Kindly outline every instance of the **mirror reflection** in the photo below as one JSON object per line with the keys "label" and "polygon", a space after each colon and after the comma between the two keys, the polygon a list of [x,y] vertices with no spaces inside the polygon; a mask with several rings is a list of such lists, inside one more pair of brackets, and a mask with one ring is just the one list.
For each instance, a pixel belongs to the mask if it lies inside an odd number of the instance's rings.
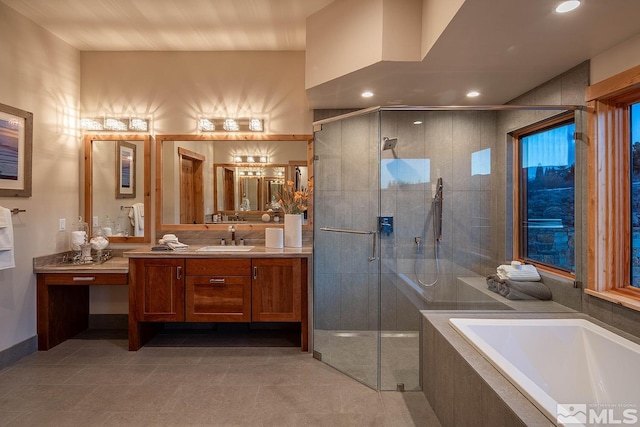
{"label": "mirror reflection", "polygon": [[149,189],[150,185],[149,170],[149,156],[150,152],[148,135],[86,135],[85,140],[85,220],[89,226],[89,233],[93,236],[98,226],[111,242],[150,242],[148,211],[150,204]]}
{"label": "mirror reflection", "polygon": [[157,136],[157,144],[159,182],[157,206],[161,222],[158,229],[171,229],[173,225],[191,225],[228,222],[263,223],[263,214],[269,213],[269,222],[282,215],[277,202],[277,195],[286,180],[298,179],[301,186],[306,187],[308,178],[307,156],[308,136],[294,137],[290,140],[276,136],[267,136],[260,140],[240,140],[218,139],[213,135],[181,135],[177,136]]}

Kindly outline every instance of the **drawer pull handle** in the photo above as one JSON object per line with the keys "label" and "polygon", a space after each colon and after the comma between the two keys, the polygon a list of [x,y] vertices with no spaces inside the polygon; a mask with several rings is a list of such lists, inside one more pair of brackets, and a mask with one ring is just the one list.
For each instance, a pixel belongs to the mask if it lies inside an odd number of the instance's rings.
{"label": "drawer pull handle", "polygon": [[90,277],[73,277],[73,281],[79,282],[82,281],[95,281],[96,279],[96,277],[92,276]]}
{"label": "drawer pull handle", "polygon": [[179,280],[182,278],[182,267],[180,266],[178,266],[176,270],[176,279]]}
{"label": "drawer pull handle", "polygon": [[258,273],[258,267],[256,266],[254,266],[254,271],[253,278],[256,279],[257,279]]}
{"label": "drawer pull handle", "polygon": [[209,280],[209,283],[214,284],[225,284],[225,279],[223,278],[213,278]]}

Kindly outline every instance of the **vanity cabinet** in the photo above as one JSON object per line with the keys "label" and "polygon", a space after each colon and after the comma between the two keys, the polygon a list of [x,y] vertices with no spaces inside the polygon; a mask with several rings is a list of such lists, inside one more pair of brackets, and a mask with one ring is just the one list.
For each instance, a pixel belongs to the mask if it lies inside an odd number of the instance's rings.
{"label": "vanity cabinet", "polygon": [[308,351],[307,258],[243,258],[171,258],[159,257],[155,258],[130,258],[129,350],[137,350],[151,337],[155,326],[162,322],[301,322],[301,346],[303,351]]}
{"label": "vanity cabinet", "polygon": [[272,259],[252,259],[253,270],[252,291],[251,295],[252,299],[251,309],[252,313],[251,319],[255,322],[301,322],[301,302],[302,290],[300,284],[302,280],[302,260],[298,258],[274,258]]}
{"label": "vanity cabinet", "polygon": [[154,259],[130,259],[130,276],[135,286],[130,287],[130,318],[133,311],[138,321],[149,322],[181,322],[185,320],[184,259]]}
{"label": "vanity cabinet", "polygon": [[185,291],[186,313],[186,322],[251,322],[251,259],[186,259],[186,287]]}

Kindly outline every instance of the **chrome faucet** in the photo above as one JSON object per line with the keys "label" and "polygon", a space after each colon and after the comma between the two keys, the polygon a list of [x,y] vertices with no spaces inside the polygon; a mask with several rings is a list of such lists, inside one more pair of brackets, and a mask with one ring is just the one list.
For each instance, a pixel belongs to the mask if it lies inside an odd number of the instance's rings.
{"label": "chrome faucet", "polygon": [[233,225],[232,225],[228,227],[228,230],[231,234],[231,239],[230,244],[234,246],[236,245],[236,236],[235,231],[236,231]]}

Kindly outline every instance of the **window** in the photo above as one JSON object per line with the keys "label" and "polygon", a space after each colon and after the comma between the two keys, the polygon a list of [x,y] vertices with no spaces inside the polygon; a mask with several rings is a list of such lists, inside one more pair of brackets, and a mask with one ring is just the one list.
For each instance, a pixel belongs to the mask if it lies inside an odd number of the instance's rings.
{"label": "window", "polygon": [[640,311],[640,65],[592,86],[587,89],[589,137],[589,218],[588,287],[584,292]]}
{"label": "window", "polygon": [[566,114],[519,131],[515,135],[517,143],[517,170],[519,174],[516,192],[518,203],[514,217],[518,225],[515,248],[517,258],[561,274],[572,274],[575,270],[574,242],[575,238],[574,210],[575,192],[575,126],[573,114]]}
{"label": "window", "polygon": [[636,288],[640,288],[640,103],[635,103],[630,105],[629,110],[629,128],[631,155],[631,222],[632,232],[630,244],[631,244],[631,281],[630,285]]}

